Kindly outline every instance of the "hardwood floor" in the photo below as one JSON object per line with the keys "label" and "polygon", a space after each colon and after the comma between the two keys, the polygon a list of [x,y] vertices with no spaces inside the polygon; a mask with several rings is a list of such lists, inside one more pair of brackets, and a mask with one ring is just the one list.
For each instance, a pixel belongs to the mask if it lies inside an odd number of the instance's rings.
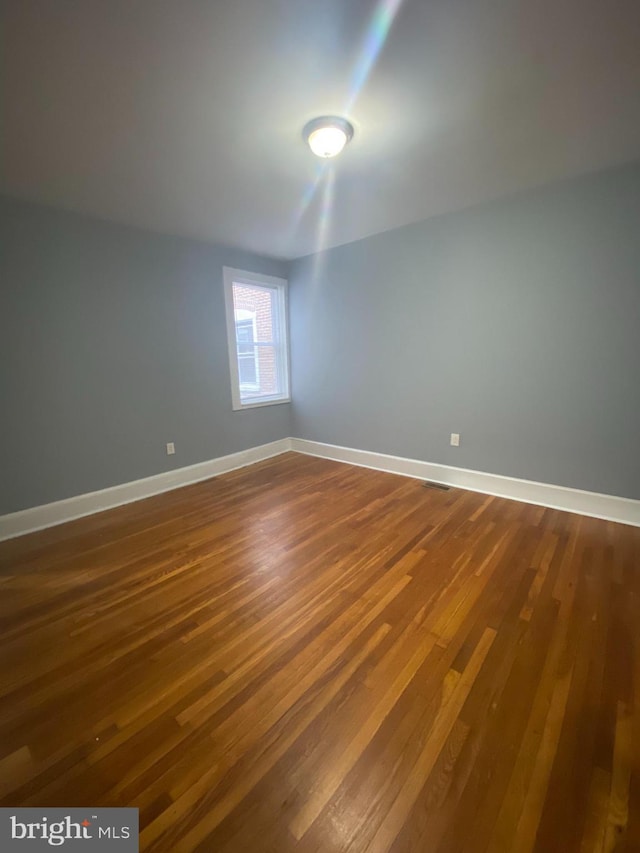
{"label": "hardwood floor", "polygon": [[263,463],[138,503],[0,544],[1,689],[0,708],[0,796],[2,805],[75,806],[138,805],[143,851],[435,851],[640,851],[640,529],[457,490],[437,492],[414,480],[289,453]]}

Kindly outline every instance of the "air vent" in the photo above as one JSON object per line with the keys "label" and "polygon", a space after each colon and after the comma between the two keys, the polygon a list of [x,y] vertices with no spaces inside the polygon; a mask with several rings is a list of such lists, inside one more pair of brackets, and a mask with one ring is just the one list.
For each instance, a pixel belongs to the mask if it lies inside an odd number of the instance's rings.
{"label": "air vent", "polygon": [[423,484],[425,488],[433,489],[441,491],[448,491],[451,487],[447,485],[436,482],[430,481],[425,481]]}

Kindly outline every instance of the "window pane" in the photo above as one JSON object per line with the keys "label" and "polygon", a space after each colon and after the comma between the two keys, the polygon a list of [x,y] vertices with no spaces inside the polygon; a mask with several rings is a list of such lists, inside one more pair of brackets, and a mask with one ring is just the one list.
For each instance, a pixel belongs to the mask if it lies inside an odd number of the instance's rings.
{"label": "window pane", "polygon": [[275,302],[276,292],[271,288],[233,283],[233,298],[236,315],[250,312],[255,319],[254,333],[256,342],[269,343],[275,342],[277,338],[275,325],[276,309]]}
{"label": "window pane", "polygon": [[238,348],[238,366],[240,377],[240,391],[242,400],[272,396],[283,392],[276,347],[272,345],[254,345],[251,355],[241,353]]}
{"label": "window pane", "polygon": [[239,345],[247,345],[252,346],[254,342],[253,321],[238,321],[236,324],[236,328],[237,340]]}
{"label": "window pane", "polygon": [[250,385],[255,387],[257,383],[257,357],[255,351],[254,342],[255,317],[243,319],[235,319],[239,377],[239,383],[241,388],[245,386]]}
{"label": "window pane", "polygon": [[258,379],[257,366],[257,360],[252,349],[249,353],[244,353],[238,352],[238,359],[239,381],[241,390],[251,388],[256,389]]}

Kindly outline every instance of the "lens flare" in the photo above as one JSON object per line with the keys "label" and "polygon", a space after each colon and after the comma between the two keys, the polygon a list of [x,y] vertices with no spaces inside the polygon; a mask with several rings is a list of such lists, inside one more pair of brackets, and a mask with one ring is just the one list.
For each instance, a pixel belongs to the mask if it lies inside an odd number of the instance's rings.
{"label": "lens flare", "polygon": [[325,171],[323,177],[318,220],[317,237],[312,258],[311,287],[313,291],[320,279],[324,252],[328,244],[335,193],[335,170],[330,165]]}
{"label": "lens flare", "polygon": [[348,98],[343,113],[349,115],[369,76],[378,58],[387,38],[394,20],[404,0],[380,0],[374,11],[365,35],[361,49],[352,72]]}
{"label": "lens flare", "polygon": [[328,168],[325,174],[325,179],[323,184],[318,226],[318,237],[316,245],[316,252],[321,252],[326,248],[328,241],[335,191],[335,170],[332,168]]}
{"label": "lens flare", "polygon": [[307,184],[299,204],[294,213],[291,226],[289,233],[290,238],[293,239],[306,213],[312,202],[329,166],[328,162],[324,161],[317,161],[315,174],[312,180]]}

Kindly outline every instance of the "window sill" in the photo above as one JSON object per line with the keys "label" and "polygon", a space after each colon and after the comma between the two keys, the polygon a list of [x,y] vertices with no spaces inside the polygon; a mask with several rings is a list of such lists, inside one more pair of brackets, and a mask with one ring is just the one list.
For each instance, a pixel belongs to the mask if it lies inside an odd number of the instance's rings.
{"label": "window sill", "polygon": [[291,397],[281,398],[259,401],[235,404],[233,404],[233,411],[239,411],[261,407],[287,404],[291,402]]}

